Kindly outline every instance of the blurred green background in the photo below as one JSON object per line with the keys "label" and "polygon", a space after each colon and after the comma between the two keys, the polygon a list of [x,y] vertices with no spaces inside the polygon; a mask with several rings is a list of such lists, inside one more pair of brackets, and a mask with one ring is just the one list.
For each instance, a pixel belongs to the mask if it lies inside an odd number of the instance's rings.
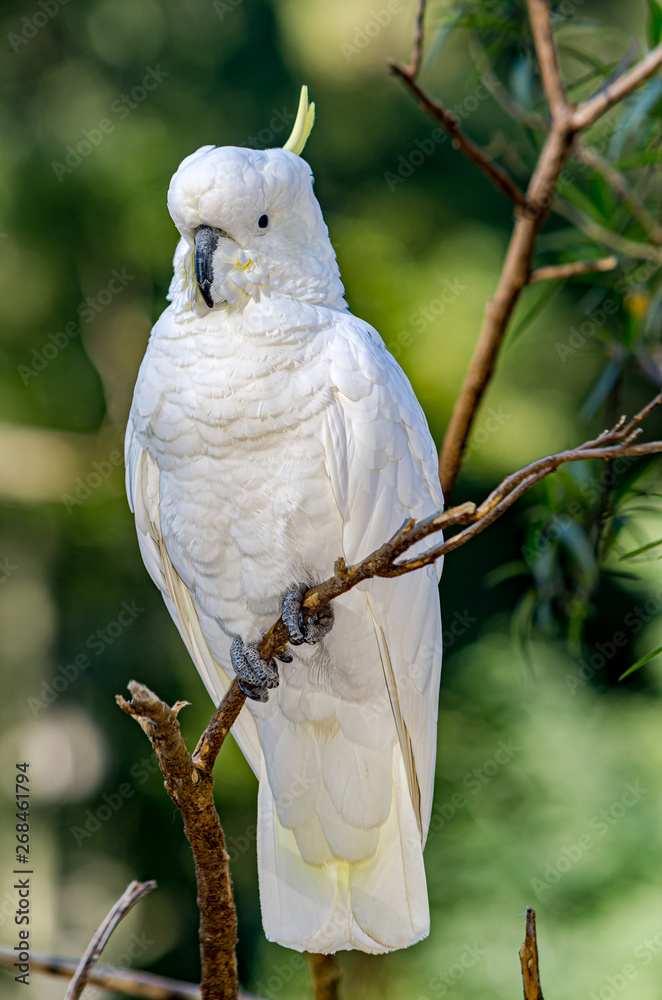
{"label": "blurred green background", "polygon": [[[387,56],[408,59],[415,9],[404,1],[110,0],[86,3],[4,3],[0,128],[0,637],[4,695],[0,702],[0,940],[15,944],[13,763],[30,760],[34,868],[32,946],[42,951],[79,957],[100,920],[131,878],[157,878],[160,888],[137,907],[113,937],[103,960],[194,981],[198,978],[196,894],[189,849],[142,732],[115,707],[114,696],[136,677],[168,700],[191,700],[180,721],[192,748],[212,706],[139,556],[119,456],[133,385],[152,323],[164,308],[176,235],[164,203],[169,179],[181,160],[202,144],[281,145],[305,81],[317,106],[317,123],[306,150],[353,311],[374,324],[409,375],[439,444],[503,257],[512,209],[446,142],[386,71]],[[550,998],[658,997],[662,972],[660,664],[655,660],[620,684],[617,678],[638,658],[662,645],[662,588],[655,547],[633,555],[660,535],[659,466],[655,460],[559,471],[477,540],[448,557],[440,590],[446,632],[435,811],[426,856],[432,912],[431,938],[408,951],[381,958],[344,954],[347,998],[510,998],[520,996],[519,950],[527,903],[538,911],[543,987]],[[614,273],[527,290],[477,424],[455,499],[480,499],[506,474],[540,455],[579,443],[653,396],[660,384],[660,264],[622,260]],[[491,61],[509,93],[528,111],[542,108],[523,7],[518,1],[431,5],[423,81],[463,118],[466,129],[525,184],[542,136],[515,122],[481,85],[475,59]],[[241,981],[269,997],[307,997],[307,975],[296,956],[264,941],[259,918],[255,849],[256,785],[236,746],[229,740],[217,765],[217,799],[230,850],[239,917]],[[591,92],[630,47],[636,57],[657,37],[656,3],[565,0],[554,8],[565,73],[576,99]],[[659,78],[596,126],[587,141],[618,163],[659,218]],[[573,160],[564,176],[563,196],[611,230],[643,242],[645,235],[601,179]],[[545,226],[536,261],[548,263],[607,252],[556,215]],[[30,997],[46,1000],[63,995],[62,983],[33,974]],[[0,971],[3,995],[22,995],[8,973]]]}

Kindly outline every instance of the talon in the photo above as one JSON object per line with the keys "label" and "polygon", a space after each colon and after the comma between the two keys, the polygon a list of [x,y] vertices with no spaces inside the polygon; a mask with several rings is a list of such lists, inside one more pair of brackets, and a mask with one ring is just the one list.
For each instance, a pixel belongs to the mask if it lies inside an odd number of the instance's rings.
{"label": "talon", "polygon": [[236,637],[233,641],[230,649],[231,661],[241,689],[251,700],[265,702],[268,697],[268,689],[277,687],[279,683],[278,669],[274,661],[266,661],[261,658],[259,653],[258,644],[244,644],[240,638]]}
{"label": "talon", "polygon": [[332,605],[327,605],[305,621],[302,606],[303,598],[308,588],[306,585],[301,585],[289,591],[284,597],[282,619],[288,630],[290,644],[296,646],[300,645],[305,642],[311,644],[318,643],[331,629],[335,620],[335,615]]}
{"label": "talon", "polygon": [[275,654],[275,658],[281,662],[286,663],[291,663],[293,660],[293,654],[288,650],[286,649],[282,651]]}
{"label": "talon", "polygon": [[238,685],[240,689],[249,699],[264,703],[268,700],[268,692],[266,688],[251,687],[247,687],[241,679],[238,680]]}

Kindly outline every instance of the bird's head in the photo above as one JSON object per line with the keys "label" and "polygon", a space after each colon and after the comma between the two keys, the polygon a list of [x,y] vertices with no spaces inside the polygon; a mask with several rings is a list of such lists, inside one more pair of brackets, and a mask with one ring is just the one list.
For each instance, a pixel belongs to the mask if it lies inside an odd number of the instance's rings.
{"label": "bird's head", "polygon": [[281,295],[302,301],[340,305],[344,296],[335,256],[317,199],[314,195],[311,167],[299,156],[314,122],[314,105],[309,107],[306,88],[302,88],[299,110],[290,140],[280,149],[255,150],[239,147],[204,146],[184,160],[172,179],[168,193],[168,209],[182,237],[175,255],[175,271],[169,297],[179,309],[191,308],[204,313],[217,307],[238,308],[264,295]]}

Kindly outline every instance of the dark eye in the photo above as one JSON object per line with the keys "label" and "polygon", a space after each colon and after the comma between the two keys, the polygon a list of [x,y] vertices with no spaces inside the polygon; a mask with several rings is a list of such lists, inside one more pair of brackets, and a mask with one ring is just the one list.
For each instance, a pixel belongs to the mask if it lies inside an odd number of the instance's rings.
{"label": "dark eye", "polygon": [[263,230],[265,230],[269,227],[270,221],[268,214],[263,214],[258,220],[258,227]]}

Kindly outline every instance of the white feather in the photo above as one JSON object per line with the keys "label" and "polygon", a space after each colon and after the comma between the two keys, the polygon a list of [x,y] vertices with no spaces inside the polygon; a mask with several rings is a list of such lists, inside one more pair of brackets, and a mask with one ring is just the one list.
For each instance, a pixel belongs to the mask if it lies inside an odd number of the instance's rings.
{"label": "white feather", "polygon": [[[212,698],[218,704],[233,676],[229,653],[233,637],[255,642],[280,614],[282,597],[293,585],[329,577],[339,554],[354,563],[388,539],[408,519],[425,517],[442,508],[434,447],[412,389],[375,330],[348,314],[333,252],[312,187],[309,168],[291,152],[206,148],[185,161],[171,183],[168,206],[183,237],[176,254],[170,306],[155,325],[137,383],[127,435],[127,487],[146,567],[157,585]],[[280,665],[280,683],[264,704],[248,701],[232,731],[260,781],[258,801],[258,859],[263,920],[267,937],[295,949],[325,952],[351,947],[377,953],[413,944],[428,932],[429,918],[422,849],[431,809],[441,644],[437,575],[432,567],[398,579],[369,581],[335,601],[336,625],[320,645],[296,647],[292,664]],[[200,224],[224,230],[214,260],[213,309],[208,308],[192,283],[195,230]],[[269,232],[256,237],[256,216],[269,212]]]}

